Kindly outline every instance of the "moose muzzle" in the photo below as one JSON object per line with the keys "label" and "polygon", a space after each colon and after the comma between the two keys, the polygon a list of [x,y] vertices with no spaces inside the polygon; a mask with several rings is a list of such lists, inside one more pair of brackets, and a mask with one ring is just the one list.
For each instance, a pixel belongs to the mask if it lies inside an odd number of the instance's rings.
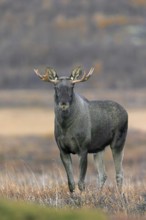
{"label": "moose muzzle", "polygon": [[69,103],[67,102],[60,102],[59,105],[60,110],[65,111],[67,111],[69,108]]}

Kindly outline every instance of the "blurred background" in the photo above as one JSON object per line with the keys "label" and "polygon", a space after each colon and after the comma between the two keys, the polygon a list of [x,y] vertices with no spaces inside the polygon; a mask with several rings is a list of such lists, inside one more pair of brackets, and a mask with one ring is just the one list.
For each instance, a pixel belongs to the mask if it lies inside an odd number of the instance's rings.
{"label": "blurred background", "polygon": [[[80,65],[87,71],[93,66],[95,68],[95,72],[88,82],[76,86],[75,90],[90,99],[111,99],[120,103],[128,110],[129,116],[129,131],[126,145],[125,158],[126,175],[133,180],[138,179],[143,181],[146,175],[145,149],[146,141],[146,33],[146,0],[60,0],[13,0],[1,0],[0,3],[0,166],[1,170],[8,171],[13,174],[20,170],[29,172],[30,168],[35,172],[43,174],[50,170],[50,166],[54,168],[51,171],[58,174],[58,169],[63,169],[59,157],[59,152],[54,141],[53,130],[54,113],[53,112],[53,87],[48,83],[44,83],[35,76],[33,69],[38,68],[42,74],[47,66],[51,66],[57,71],[58,75],[69,75],[74,67]],[[107,153],[106,161],[109,172],[114,171],[111,168],[111,155]],[[95,171],[90,163],[91,169],[96,177]]]}
{"label": "blurred background", "polygon": [[79,65],[88,70],[92,66],[96,67],[96,71],[101,73],[96,75],[85,85],[93,88],[93,84],[103,89],[108,88],[116,89],[145,88],[146,82],[146,0],[111,0],[110,2],[107,0],[73,0],[28,0],[24,1],[20,0],[0,0],[0,64],[1,68],[0,89],[33,88],[44,88],[44,84],[40,83],[34,75],[33,68],[42,67],[42,71],[47,66],[53,66],[58,72],[58,74],[70,74],[71,70],[74,66]]}

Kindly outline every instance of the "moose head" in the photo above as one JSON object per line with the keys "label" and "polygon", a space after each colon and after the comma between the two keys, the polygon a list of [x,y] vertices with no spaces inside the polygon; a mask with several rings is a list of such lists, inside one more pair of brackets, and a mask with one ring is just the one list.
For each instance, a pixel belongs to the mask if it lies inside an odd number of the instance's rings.
{"label": "moose head", "polygon": [[73,70],[70,76],[70,77],[65,76],[59,77],[58,76],[56,72],[53,68],[47,67],[45,71],[44,75],[41,75],[38,70],[39,69],[34,69],[34,70],[36,74],[41,80],[52,83],[54,84],[55,94],[55,104],[57,105],[59,109],[62,113],[62,115],[67,116],[67,112],[68,114],[70,110],[70,106],[72,105],[74,95],[73,90],[75,84],[81,82],[87,81],[92,74],[93,74],[94,68],[93,69],[92,67],[88,73],[84,72],[84,75],[82,69],[79,67],[78,67],[74,69]]}

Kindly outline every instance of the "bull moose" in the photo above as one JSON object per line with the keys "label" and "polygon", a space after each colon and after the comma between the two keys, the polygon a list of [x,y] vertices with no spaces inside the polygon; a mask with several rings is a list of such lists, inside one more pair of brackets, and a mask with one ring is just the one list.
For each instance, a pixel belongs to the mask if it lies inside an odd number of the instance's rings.
{"label": "bull moose", "polygon": [[124,147],[128,125],[128,116],[126,110],[116,102],[107,100],[105,101],[90,101],[74,92],[74,84],[87,81],[92,74],[94,70],[92,67],[86,75],[86,72],[82,73],[82,69],[78,67],[74,69],[69,77],[65,76],[59,77],[53,68],[47,67],[44,76],[39,73],[38,69],[34,69],[35,73],[43,80],[54,84],[55,96],[54,94],[55,108],[55,138],[60,151],[60,156],[67,174],[68,181],[68,185],[70,192],[74,192],[75,188],[75,184],[73,176],[71,154],[78,154],[80,160],[79,167],[80,169],[78,185],[79,190],[82,191],[86,188],[84,183],[87,167],[87,153],[93,153],[96,167],[97,167],[99,179],[99,186],[102,188],[107,178],[104,165],[103,154],[106,146],[110,145],[115,166],[117,186],[120,192],[122,188],[123,178],[123,171],[122,164]]}

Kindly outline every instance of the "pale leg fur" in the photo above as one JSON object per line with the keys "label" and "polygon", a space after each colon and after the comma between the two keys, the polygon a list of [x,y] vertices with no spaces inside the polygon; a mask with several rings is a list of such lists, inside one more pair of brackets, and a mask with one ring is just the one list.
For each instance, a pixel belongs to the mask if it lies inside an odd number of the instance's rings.
{"label": "pale leg fur", "polygon": [[116,176],[117,186],[120,193],[122,191],[123,179],[123,172],[122,163],[124,151],[122,150],[118,151],[117,149],[113,148],[112,149],[112,153],[114,161],[115,168],[116,174]]}
{"label": "pale leg fur", "polygon": [[94,159],[95,165],[97,169],[99,178],[99,186],[101,190],[103,186],[107,178],[107,177],[104,164],[104,151],[100,151],[102,152],[99,152],[95,154],[94,155]]}

